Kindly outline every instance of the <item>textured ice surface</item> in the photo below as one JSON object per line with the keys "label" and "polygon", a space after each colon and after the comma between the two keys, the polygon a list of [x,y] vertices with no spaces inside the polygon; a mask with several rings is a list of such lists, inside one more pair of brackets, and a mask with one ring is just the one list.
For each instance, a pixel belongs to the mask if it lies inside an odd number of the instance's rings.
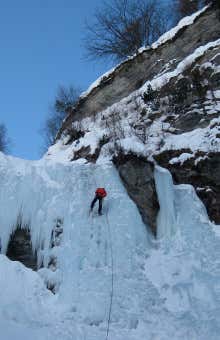
{"label": "textured ice surface", "polygon": [[[110,328],[108,339],[115,340],[165,340],[176,339],[217,340],[220,331],[219,322],[220,309],[219,262],[220,242],[209,221],[204,207],[190,186],[173,186],[171,175],[165,170],[158,167],[156,177],[161,209],[158,225],[161,240],[153,241],[141,219],[136,207],[129,198],[112,163],[98,165],[70,163],[57,163],[53,161],[45,160],[30,162],[0,155],[0,235],[4,252],[6,251],[8,239],[19,214],[22,215],[22,221],[30,226],[33,244],[36,250],[40,245],[39,258],[44,258],[45,266],[53,253],[57,258],[57,269],[54,273],[54,279],[57,283],[57,292],[55,296],[47,291],[39,274],[33,272],[20,264],[12,262],[0,255],[0,298],[1,304],[0,317],[1,335],[4,340],[24,339],[49,340],[102,340],[106,338],[112,289],[112,273],[113,275],[113,295]],[[103,216],[97,216],[97,209],[89,216],[89,206],[95,190],[97,186],[105,187],[108,193],[103,210]],[[56,218],[63,218],[63,236],[61,245],[50,250],[50,237]],[[52,274],[49,269],[45,269],[48,275]]]}
{"label": "textured ice surface", "polygon": [[176,219],[176,213],[174,205],[175,202],[174,197],[174,188],[171,174],[166,170],[160,167],[156,167],[155,172],[155,181],[158,198],[160,205],[160,210],[157,217],[157,236],[159,239],[164,237],[168,238],[175,234],[177,226]]}

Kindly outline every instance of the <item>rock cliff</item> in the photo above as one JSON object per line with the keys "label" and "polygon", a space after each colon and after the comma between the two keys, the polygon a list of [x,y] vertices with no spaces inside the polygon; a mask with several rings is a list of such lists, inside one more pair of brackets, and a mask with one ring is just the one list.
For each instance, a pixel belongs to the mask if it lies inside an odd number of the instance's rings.
{"label": "rock cliff", "polygon": [[111,158],[115,163],[124,184],[130,196],[137,205],[146,224],[151,227],[152,231],[156,235],[156,218],[159,208],[154,181],[154,164],[158,164],[170,170],[176,183],[191,183],[207,209],[210,219],[219,225],[220,221],[220,184],[219,180],[220,160],[220,34],[220,10],[213,5],[183,20],[176,27],[162,37],[150,47],[142,50],[139,54],[128,59],[96,82],[81,98],[75,108],[70,108],[66,119],[58,135],[57,143],[49,149],[47,157],[52,157],[54,150],[66,150],[65,156],[70,160],[83,159],[90,162],[103,161]]}
{"label": "rock cliff", "polygon": [[90,116],[96,113],[104,110],[115,103],[126,97],[132,92],[138,89],[147,81],[165,70],[174,70],[179,62],[194,51],[198,47],[203,45],[220,37],[219,13],[211,7],[197,16],[192,20],[193,24],[189,25],[188,23],[181,25],[178,31],[171,35],[171,39],[161,39],[161,42],[145,49],[134,57],[130,58],[118,66],[111,72],[106,75],[102,76],[98,85],[91,86],[89,93],[81,97],[75,108],[70,108],[69,113],[59,133],[59,137],[64,130],[69,128],[74,120],[81,119],[86,116]]}

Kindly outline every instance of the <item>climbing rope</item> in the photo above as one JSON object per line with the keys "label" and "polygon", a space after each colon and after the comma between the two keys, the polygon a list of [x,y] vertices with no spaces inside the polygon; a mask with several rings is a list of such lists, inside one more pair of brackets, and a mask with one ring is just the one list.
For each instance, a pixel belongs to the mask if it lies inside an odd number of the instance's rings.
{"label": "climbing rope", "polygon": [[108,211],[107,209],[106,215],[106,219],[108,227],[109,239],[110,246],[111,260],[111,287],[110,302],[108,318],[107,331],[106,336],[106,340],[108,339],[109,332],[110,328],[111,319],[112,309],[113,298],[114,288],[114,270],[113,253],[112,242],[111,231],[108,216]]}
{"label": "climbing rope", "polygon": [[[110,328],[111,319],[112,309],[113,300],[114,288],[114,269],[113,252],[112,241],[111,230],[108,215],[108,207],[106,210],[106,220],[108,227],[109,241],[110,247],[111,265],[111,285],[110,302],[108,316],[107,327],[106,336],[105,340],[109,340],[108,339]],[[97,188],[97,183],[95,178],[94,176],[94,181]]]}

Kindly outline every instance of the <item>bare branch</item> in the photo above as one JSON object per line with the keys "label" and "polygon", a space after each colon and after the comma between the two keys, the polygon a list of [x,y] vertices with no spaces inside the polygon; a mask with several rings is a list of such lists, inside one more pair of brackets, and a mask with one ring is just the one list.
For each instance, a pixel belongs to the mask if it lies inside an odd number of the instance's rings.
{"label": "bare branch", "polygon": [[54,143],[56,135],[60,128],[64,118],[66,117],[69,108],[74,106],[78,100],[80,92],[79,89],[72,86],[66,87],[60,86],[57,91],[54,101],[50,109],[50,113],[48,117],[45,122],[44,126],[41,131],[40,131],[44,139],[44,148],[45,150]]}
{"label": "bare branch", "polygon": [[165,10],[162,10],[157,1],[149,0],[109,0],[103,4],[102,8],[96,11],[94,18],[94,21],[86,25],[85,47],[87,52],[87,56],[91,59],[107,57],[119,61],[137,52],[140,47],[150,44],[162,34],[168,27],[169,21]]}

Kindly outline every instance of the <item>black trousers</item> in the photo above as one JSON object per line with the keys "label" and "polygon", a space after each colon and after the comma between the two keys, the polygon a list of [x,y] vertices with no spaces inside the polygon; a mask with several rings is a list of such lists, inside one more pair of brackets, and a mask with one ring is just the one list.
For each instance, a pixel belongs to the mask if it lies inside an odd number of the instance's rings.
{"label": "black trousers", "polygon": [[101,214],[102,210],[102,202],[103,198],[97,195],[96,195],[91,204],[91,210],[92,210],[97,200],[99,200],[99,204],[98,213]]}

